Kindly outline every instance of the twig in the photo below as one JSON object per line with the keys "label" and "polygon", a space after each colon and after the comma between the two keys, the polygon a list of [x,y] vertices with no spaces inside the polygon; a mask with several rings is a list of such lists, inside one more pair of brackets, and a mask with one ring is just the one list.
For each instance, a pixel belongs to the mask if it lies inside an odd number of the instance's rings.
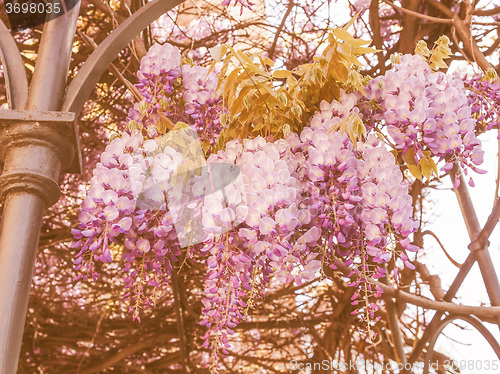
{"label": "twig", "polygon": [[458,14],[455,14],[448,8],[443,4],[435,0],[426,0],[426,2],[437,9],[445,15],[452,18],[452,25],[456,30],[458,38],[462,41],[465,50],[479,66],[484,72],[489,68],[493,68],[492,64],[488,62],[484,55],[479,48],[469,29],[463,20],[461,20]]}
{"label": "twig", "polygon": [[289,0],[288,6],[286,11],[280,24],[277,30],[271,47],[269,53],[269,58],[272,59],[276,49],[278,39],[285,24],[286,20],[291,12],[295,4],[294,4],[293,0]]}
{"label": "twig", "polygon": [[446,250],[441,242],[434,232],[430,231],[431,230],[427,230],[422,233],[423,236],[428,234],[435,238],[442,250],[451,263],[458,268],[462,267],[461,266],[461,264],[454,260],[449,254]]}
{"label": "twig", "polygon": [[445,293],[441,286],[441,280],[439,276],[435,274],[431,274],[426,265],[420,262],[416,261],[415,260],[414,264],[423,281],[429,283],[430,291],[436,301],[441,301],[445,300]]}
{"label": "twig", "polygon": [[[127,79],[123,75],[116,67],[114,64],[110,64],[109,68],[116,77],[121,80],[137,101],[141,101],[143,97],[142,96],[137,88]],[[97,44],[88,36],[77,29],[77,33],[81,39],[85,42],[95,50],[97,48]]]}
{"label": "twig", "polygon": [[[489,321],[500,318],[500,306],[473,306],[456,304],[451,302],[433,300],[428,298],[411,294],[403,291],[392,285],[387,285],[376,280],[370,277],[367,277],[367,282],[379,286],[387,296],[391,296],[414,305],[428,309],[432,309],[437,311],[457,314],[462,315],[470,315],[472,314],[479,318]],[[351,271],[348,267],[343,265],[341,260],[337,258],[334,258],[337,268],[347,275]]]}
{"label": "twig", "polygon": [[491,16],[500,13],[500,7],[495,7],[497,8],[487,9],[481,9],[475,10],[473,11],[473,15],[482,16]]}
{"label": "twig", "polygon": [[440,23],[452,24],[453,20],[452,19],[448,19],[435,17],[424,15],[420,13],[412,11],[402,7],[396,5],[390,1],[388,0],[381,0],[384,2],[389,5],[395,9],[407,14],[426,20],[433,22]]}
{"label": "twig", "polygon": [[400,290],[393,286],[388,286],[370,278],[370,282],[381,287],[385,293],[389,295],[417,306],[438,311],[462,315],[474,315],[479,318],[490,320],[498,318],[500,315],[500,306],[476,306],[462,305],[449,302],[432,300],[424,297],[414,295]]}
{"label": "twig", "polygon": [[[388,323],[391,331],[394,345],[394,353],[398,363],[405,365],[407,361],[406,355],[404,349],[404,343],[401,331],[396,305],[395,303],[389,295],[384,295],[384,299],[386,304]],[[382,278],[382,282],[387,285],[389,285],[389,280],[387,274]],[[387,266],[384,266],[384,267],[387,272]]]}

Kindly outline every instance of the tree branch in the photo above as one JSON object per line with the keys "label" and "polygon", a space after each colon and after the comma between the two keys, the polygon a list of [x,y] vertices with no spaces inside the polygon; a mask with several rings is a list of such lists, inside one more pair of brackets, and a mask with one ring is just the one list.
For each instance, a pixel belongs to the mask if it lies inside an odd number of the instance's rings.
{"label": "tree branch", "polygon": [[450,19],[447,19],[429,16],[416,12],[407,9],[396,5],[390,1],[388,0],[381,0],[385,3],[389,5],[395,9],[407,14],[432,22],[441,23],[452,24],[454,20]]}
{"label": "tree branch", "polygon": [[278,39],[281,32],[282,31],[285,24],[286,20],[291,12],[295,4],[294,4],[293,0],[289,0],[288,7],[278,28],[276,31],[275,37],[273,41],[272,45],[269,51],[269,58],[272,59],[276,49]]}

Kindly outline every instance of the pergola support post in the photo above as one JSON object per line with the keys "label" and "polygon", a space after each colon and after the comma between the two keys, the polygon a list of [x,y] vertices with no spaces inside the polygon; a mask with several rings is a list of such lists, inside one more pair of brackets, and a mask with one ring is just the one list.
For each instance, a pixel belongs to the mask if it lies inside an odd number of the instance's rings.
{"label": "pergola support post", "polygon": [[153,21],[186,0],[151,0],[116,28],[101,44],[81,68],[77,76],[66,89],[67,75],[80,6],[78,4],[67,13],[45,24],[34,74],[26,100],[26,81],[22,75],[22,60],[16,47],[5,26],[0,19],[1,50],[0,57],[4,65],[4,71],[8,73],[7,88],[12,95],[10,102],[12,110],[0,110],[0,163],[4,162],[4,170],[0,178],[0,193],[4,200],[4,209],[0,230],[0,374],[16,374],[29,297],[29,293],[44,208],[54,204],[59,196],[58,178],[62,171],[78,171],[79,157],[77,129],[73,120],[75,113],[79,113],[98,80],[118,53],[137,35]]}
{"label": "pergola support post", "polygon": [[0,110],[0,160],[3,164],[3,172],[0,178],[0,193],[3,199],[4,207],[0,230],[0,374],[15,374],[17,370],[29,298],[30,288],[44,209],[57,201],[60,193],[58,184],[60,173],[68,168],[77,151],[76,134],[74,130],[74,114],[57,112],[61,108],[72,50],[80,6],[78,5],[65,14],[46,23],[43,32],[34,75],[31,83],[26,111]]}

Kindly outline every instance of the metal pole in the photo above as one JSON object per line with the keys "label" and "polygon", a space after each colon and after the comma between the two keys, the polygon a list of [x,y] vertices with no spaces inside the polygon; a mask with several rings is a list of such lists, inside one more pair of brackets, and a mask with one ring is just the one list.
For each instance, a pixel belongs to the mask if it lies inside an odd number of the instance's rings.
{"label": "metal pole", "polygon": [[0,58],[2,62],[4,70],[5,80],[7,91],[7,99],[10,108],[17,109],[23,109],[26,103],[28,92],[28,86],[25,69],[22,58],[17,47],[16,43],[9,30],[1,19],[0,22]]}
{"label": "metal pole", "polygon": [[[0,131],[0,158],[4,163],[4,169],[0,179],[0,192],[4,202],[4,209],[0,231],[0,374],[15,374],[17,369],[29,297],[30,287],[44,208],[55,203],[59,196],[58,180],[61,171],[74,156],[75,150],[60,127],[52,123],[27,120],[13,125],[2,124]],[[65,86],[79,11],[79,4],[67,13],[45,24],[34,74],[29,92],[27,108],[36,111],[54,111],[60,108]]]}

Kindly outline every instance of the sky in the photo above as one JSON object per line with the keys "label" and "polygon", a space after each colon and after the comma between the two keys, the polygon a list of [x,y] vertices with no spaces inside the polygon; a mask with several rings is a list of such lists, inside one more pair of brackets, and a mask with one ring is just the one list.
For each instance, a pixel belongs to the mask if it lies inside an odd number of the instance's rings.
{"label": "sky", "polygon": [[[455,261],[462,263],[470,253],[467,247],[470,242],[465,224],[455,194],[451,189],[452,185],[450,178],[443,180],[443,190],[432,192],[432,205],[426,215],[430,222],[426,228],[435,232],[443,244],[446,250]],[[460,323],[461,326],[468,326],[465,330],[449,325],[438,340],[436,344],[436,350],[449,355],[458,360],[477,361],[470,366],[477,369],[465,369],[462,373],[496,373],[500,372],[500,360],[483,337],[470,326],[465,323]],[[480,167],[489,171],[483,175],[474,174],[475,188],[468,187],[481,227],[485,223],[491,211],[495,194],[495,184],[497,165],[498,144],[495,132],[491,131],[478,137],[482,140],[485,153],[485,161]],[[448,288],[457,274],[458,270],[446,257],[434,239],[427,235],[424,237],[425,255],[424,261],[432,274],[438,274],[442,281],[442,286],[444,290]],[[490,304],[478,266],[476,263],[463,283],[458,295],[461,303],[471,305]],[[498,224],[490,238],[490,245],[489,250],[498,275],[500,276],[500,230]],[[479,369],[478,361],[483,361],[483,368],[487,361],[496,360],[499,369],[492,370]],[[497,325],[485,324],[499,342],[500,334]]]}

